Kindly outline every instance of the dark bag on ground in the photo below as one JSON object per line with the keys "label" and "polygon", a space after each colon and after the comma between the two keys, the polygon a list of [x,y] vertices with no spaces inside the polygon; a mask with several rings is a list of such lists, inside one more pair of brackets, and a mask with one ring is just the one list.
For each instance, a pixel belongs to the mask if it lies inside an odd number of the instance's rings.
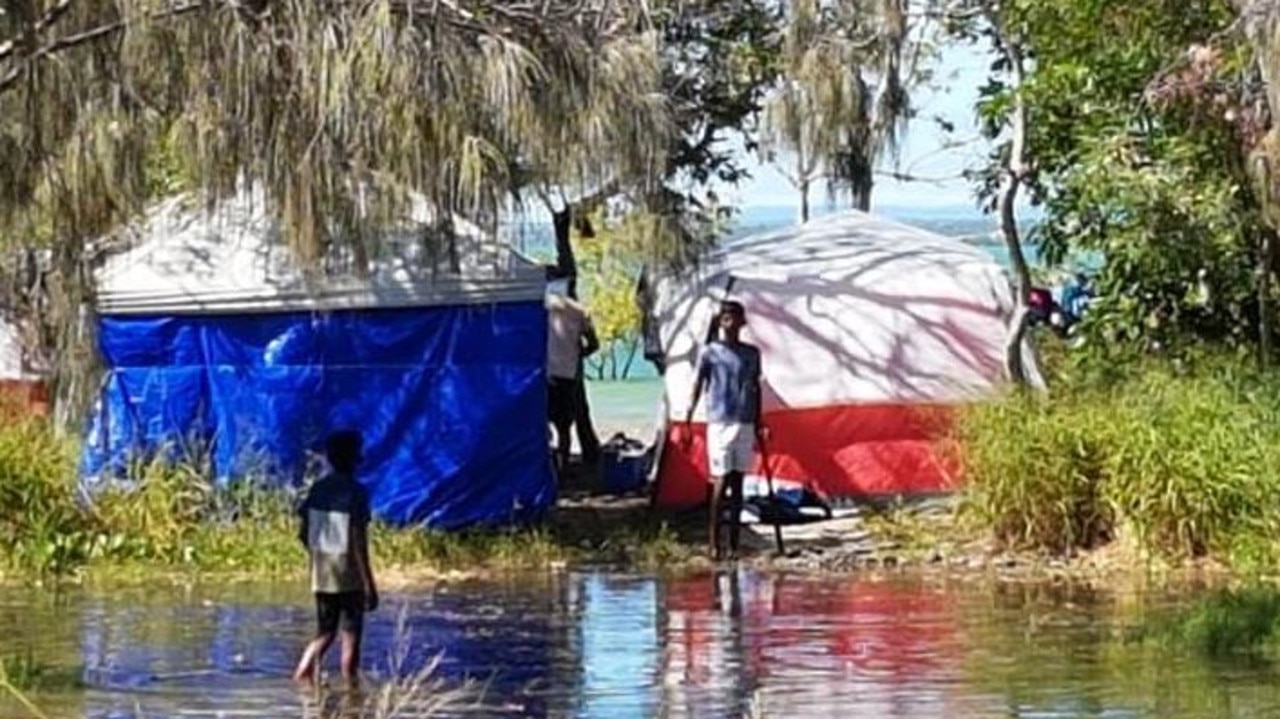
{"label": "dark bag on ground", "polygon": [[802,524],[832,518],[833,514],[830,504],[822,497],[808,488],[776,490],[772,496],[764,495],[749,498],[746,503],[746,509],[755,515],[761,524],[776,525]]}

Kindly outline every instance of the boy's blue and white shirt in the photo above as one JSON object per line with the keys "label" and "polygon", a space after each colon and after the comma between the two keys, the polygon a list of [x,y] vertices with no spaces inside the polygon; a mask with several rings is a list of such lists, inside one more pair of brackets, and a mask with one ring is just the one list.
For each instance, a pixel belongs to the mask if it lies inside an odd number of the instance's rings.
{"label": "boy's blue and white shirt", "polygon": [[318,593],[363,592],[364,586],[352,541],[356,528],[366,529],[370,520],[369,496],[366,489],[351,478],[338,473],[331,473],[312,486],[299,510],[306,527],[306,542],[309,554],[312,591]]}

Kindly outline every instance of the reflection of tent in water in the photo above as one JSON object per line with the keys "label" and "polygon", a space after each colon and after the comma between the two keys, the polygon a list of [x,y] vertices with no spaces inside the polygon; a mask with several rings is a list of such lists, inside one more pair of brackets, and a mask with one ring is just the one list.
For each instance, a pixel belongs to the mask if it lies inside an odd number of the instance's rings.
{"label": "reflection of tent in water", "polygon": [[[685,274],[660,278],[652,285],[647,331],[650,353],[656,349],[663,359],[667,425],[684,421],[691,393],[697,350],[706,339],[717,301],[726,296],[744,302],[749,319],[744,338],[762,349],[766,384],[764,402],[774,476],[784,485],[802,482],[834,498],[935,493],[953,487],[952,462],[936,446],[953,405],[991,396],[1002,383],[1004,347],[1014,299],[1004,270],[990,255],[966,243],[852,210],[783,230],[741,239],[720,248]],[[689,448],[667,441],[661,451],[657,482],[657,503],[664,506],[688,506],[704,500],[706,461],[700,433]],[[1037,384],[1041,380],[1027,349],[1027,371]]]}
{"label": "reflection of tent in water", "polygon": [[[753,713],[747,705],[753,700],[764,715],[865,717],[910,716],[955,716],[947,710],[946,684],[962,649],[954,615],[954,597],[924,584],[874,581],[831,581],[769,575],[739,568],[714,575],[691,575],[672,578],[664,585],[662,625],[667,640],[663,661],[664,704],[670,717],[745,716]],[[908,703],[914,712],[897,713]]]}
{"label": "reflection of tent in water", "polygon": [[290,258],[263,197],[243,192],[205,213],[186,197],[163,202],[138,229],[136,247],[111,258],[98,277],[100,349],[108,368],[84,453],[84,471],[90,484],[107,479],[135,453],[151,453],[176,446],[208,445],[219,481],[261,469],[283,482],[296,480],[326,433],[344,425],[361,429],[367,446],[364,479],[371,487],[375,513],[392,523],[421,523],[443,528],[535,518],[554,501],[554,485],[546,455],[544,271],[462,221],[454,221],[454,252],[429,253],[422,239],[436,227],[431,210],[421,201],[402,225],[382,233],[381,247],[392,246],[389,258],[374,257],[367,278],[333,269],[323,280],[307,279]]}

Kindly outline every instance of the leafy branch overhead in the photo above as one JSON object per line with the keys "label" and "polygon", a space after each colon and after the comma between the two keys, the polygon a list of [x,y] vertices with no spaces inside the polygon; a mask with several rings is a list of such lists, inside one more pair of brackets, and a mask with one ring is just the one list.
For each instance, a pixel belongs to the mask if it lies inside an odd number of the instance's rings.
{"label": "leafy branch overhead", "polygon": [[765,108],[766,150],[775,159],[778,152],[789,153],[795,160],[782,170],[801,196],[800,220],[808,218],[809,194],[813,185],[824,181],[831,196],[846,191],[854,207],[869,209],[875,168],[884,155],[895,150],[912,112],[907,91],[923,77],[917,64],[925,50],[921,26],[912,23],[911,6],[931,4],[906,0],[795,0],[788,3],[780,56],[781,74],[779,87],[771,96]]}
{"label": "leafy branch overhead", "polygon": [[[105,232],[129,216],[152,194],[149,161],[161,147],[193,188],[229,193],[244,179],[260,184],[284,217],[286,233],[300,257],[314,264],[335,245],[356,244],[362,219],[387,220],[405,205],[409,189],[424,194],[436,207],[483,221],[493,219],[512,191],[523,185],[590,186],[612,177],[640,187],[663,178],[672,132],[670,108],[661,93],[660,33],[644,4],[589,0],[376,0],[369,2],[297,0],[124,0],[25,0],[0,15],[0,218],[9,229],[40,228],[59,236]],[[378,186],[367,206],[357,207],[352,178]]]}
{"label": "leafy branch overhead", "polygon": [[[965,5],[981,15],[957,26],[960,36],[988,39],[1001,58],[992,65],[989,84],[980,89],[979,114],[993,144],[987,170],[976,178],[987,207],[996,207],[1011,176],[1019,178],[1043,216],[1029,236],[1046,262],[1094,265],[1100,293],[1080,331],[1105,352],[1182,347],[1205,341],[1246,346],[1261,338],[1265,354],[1272,260],[1262,219],[1250,158],[1266,152],[1269,119],[1259,91],[1272,85],[1265,77],[1266,58],[1243,43],[1253,22],[1228,0],[1142,0],[1126,3],[969,0]],[[1013,42],[1027,61],[1020,73],[1007,51]]]}

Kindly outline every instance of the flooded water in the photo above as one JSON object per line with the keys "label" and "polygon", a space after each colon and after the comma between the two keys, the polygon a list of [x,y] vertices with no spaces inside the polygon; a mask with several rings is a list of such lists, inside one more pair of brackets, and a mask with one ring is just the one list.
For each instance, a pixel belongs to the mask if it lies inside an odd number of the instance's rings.
{"label": "flooded water", "polygon": [[[438,660],[435,676],[451,687],[470,682],[479,704],[455,707],[449,715],[565,717],[1257,717],[1280,716],[1280,681],[1268,666],[1212,665],[1177,650],[1124,641],[1123,629],[1151,611],[1166,610],[1192,597],[1125,594],[1070,588],[851,577],[778,576],[743,570],[672,577],[586,572],[390,593],[368,623],[364,662],[374,688],[394,675],[407,676]],[[313,698],[294,689],[286,678],[313,625],[310,598],[301,584],[51,593],[18,588],[0,589],[0,654],[46,669],[71,668],[87,687],[38,696],[51,717],[295,717],[322,715]],[[0,716],[27,716],[21,706],[3,697]]]}

